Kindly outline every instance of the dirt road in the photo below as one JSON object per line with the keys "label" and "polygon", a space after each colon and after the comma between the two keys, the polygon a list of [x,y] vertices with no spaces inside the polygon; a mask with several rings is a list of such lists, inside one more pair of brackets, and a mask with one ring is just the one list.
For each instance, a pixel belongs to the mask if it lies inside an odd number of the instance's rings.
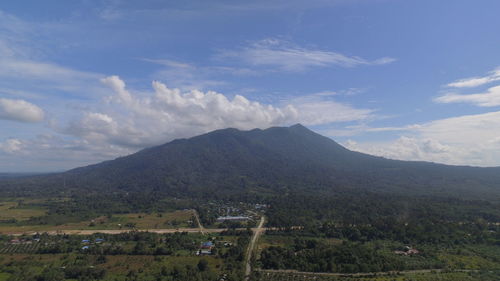
{"label": "dirt road", "polygon": [[[37,233],[46,233],[49,235],[67,234],[70,235],[89,235],[98,233],[111,234],[118,234],[133,231],[149,232],[162,234],[163,233],[188,232],[189,233],[219,233],[228,229],[226,228],[219,228],[215,229],[209,228],[198,227],[196,228],[187,228],[165,229],[99,229],[95,229],[81,230],[76,229],[70,230],[59,230],[55,229],[49,230],[29,231],[17,232],[0,232],[0,234],[7,235],[19,236],[24,235],[33,235]],[[258,228],[252,228],[255,237],[256,231],[259,231],[259,236],[262,231],[269,230],[273,230],[276,228],[262,228],[261,222],[263,224],[262,219]],[[248,229],[246,228],[238,228],[235,230],[239,230],[243,231]]]}
{"label": "dirt road", "polygon": [[253,228],[253,235],[249,244],[248,247],[246,255],[245,264],[245,280],[248,281],[250,277],[250,275],[252,271],[251,264],[252,254],[253,254],[256,242],[261,234],[265,229],[263,227],[265,220],[264,216],[262,216],[258,225],[257,228]]}
{"label": "dirt road", "polygon": [[2,234],[18,236],[26,234],[27,235],[32,235],[38,233],[46,233],[50,235],[66,234],[71,235],[89,235],[97,233],[110,234],[118,234],[133,231],[149,232],[162,234],[163,233],[188,232],[189,233],[218,233],[228,229],[207,229],[203,228],[202,231],[199,227],[197,228],[188,228],[166,229],[129,229],[97,230],[57,230],[41,231],[11,232],[4,233]]}
{"label": "dirt road", "polygon": [[[306,272],[294,270],[284,270],[262,269],[254,269],[261,272],[276,273],[283,273],[303,275],[318,276],[328,276],[351,277],[363,277],[377,275],[405,274],[428,273],[435,272],[439,273],[447,270],[443,269],[429,269],[398,271],[377,272],[361,273],[339,273],[317,272]],[[470,272],[476,270],[470,270],[459,269],[450,271],[457,272]],[[446,269],[449,270],[451,269]]]}
{"label": "dirt road", "polygon": [[197,211],[193,209],[194,216],[196,220],[197,224],[199,228],[199,232],[202,234],[204,234],[204,228],[200,221],[199,216]]}

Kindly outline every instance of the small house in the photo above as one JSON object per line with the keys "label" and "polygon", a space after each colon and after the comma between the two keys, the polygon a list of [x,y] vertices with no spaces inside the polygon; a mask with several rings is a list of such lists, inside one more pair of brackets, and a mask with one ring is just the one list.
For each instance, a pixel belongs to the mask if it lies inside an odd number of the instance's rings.
{"label": "small house", "polygon": [[203,242],[201,248],[204,249],[211,249],[213,246],[213,242],[209,241],[205,242]]}
{"label": "small house", "polygon": [[212,253],[212,251],[210,250],[202,249],[204,250],[200,250],[200,255],[211,255]]}

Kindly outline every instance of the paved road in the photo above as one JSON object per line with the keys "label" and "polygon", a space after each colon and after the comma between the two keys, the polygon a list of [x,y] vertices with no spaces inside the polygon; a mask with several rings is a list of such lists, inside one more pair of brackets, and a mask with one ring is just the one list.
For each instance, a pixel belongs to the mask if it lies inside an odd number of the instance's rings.
{"label": "paved road", "polygon": [[265,220],[264,216],[262,216],[258,225],[257,228],[253,228],[253,235],[247,249],[245,264],[245,280],[248,281],[250,277],[251,271],[252,273],[251,262],[252,254],[253,254],[256,242],[261,234],[265,229],[263,227]]}

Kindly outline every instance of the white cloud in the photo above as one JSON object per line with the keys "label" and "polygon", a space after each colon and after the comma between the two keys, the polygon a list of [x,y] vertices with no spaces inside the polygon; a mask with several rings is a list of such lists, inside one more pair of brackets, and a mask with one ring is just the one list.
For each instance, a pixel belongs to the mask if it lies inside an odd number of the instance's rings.
{"label": "white cloud", "polygon": [[378,142],[345,142],[346,146],[351,149],[371,154],[402,160],[422,160],[451,164],[488,166],[500,166],[500,111],[481,114],[468,115],[432,121],[427,123],[399,128],[408,131],[403,135],[394,141]]}
{"label": "white cloud", "polygon": [[46,37],[52,32],[66,28],[64,24],[58,23],[38,23],[28,22],[9,14],[0,11],[0,86],[3,92],[36,92],[47,96],[64,93],[65,97],[97,95],[101,92],[102,88],[97,80],[104,75],[95,73],[76,70],[50,61],[47,57],[58,48],[63,48],[57,42],[57,36]]}
{"label": "white cloud", "polygon": [[361,65],[378,65],[391,63],[395,61],[395,58],[384,57],[371,61],[360,57],[344,55],[340,53],[329,51],[314,49],[309,49],[297,46],[285,41],[274,39],[265,39],[252,44],[239,50],[229,50],[221,51],[216,58],[223,60],[229,58],[237,59],[254,66],[273,66],[286,71],[303,71],[313,67],[326,67],[335,65],[343,67],[353,67]]}
{"label": "white cloud", "polygon": [[350,140],[343,144],[349,149],[383,157],[392,159],[418,161],[427,161],[454,164],[458,164],[453,162],[452,153],[454,153],[453,148],[438,141],[431,139],[424,139],[406,136],[402,136],[393,141],[385,143],[360,143]]}
{"label": "white cloud", "polygon": [[171,85],[184,90],[201,90],[226,85],[226,82],[218,79],[222,76],[255,76],[263,73],[248,68],[236,67],[223,65],[213,66],[202,66],[183,62],[164,59],[143,59],[141,60],[163,66],[160,70],[156,71],[151,77],[155,80],[167,81]]}
{"label": "white cloud", "polygon": [[241,95],[237,95],[230,99],[222,94],[213,91],[203,92],[196,90],[184,92],[178,89],[173,89],[157,81],[152,82],[154,93],[140,97],[127,89],[125,84],[118,76],[109,76],[101,81],[112,89],[114,94],[108,99],[109,103],[98,110],[85,113],[82,118],[71,123],[63,132],[97,144],[111,144],[135,149],[163,143],[179,137],[189,137],[218,129],[231,127],[241,129],[266,128],[272,126],[287,125],[298,122],[308,125],[313,125],[360,120],[372,117],[372,110],[364,109],[357,109],[345,104],[338,103],[326,97],[313,95],[290,100],[281,106],[274,106],[249,100]]}
{"label": "white cloud", "polygon": [[90,141],[102,142],[131,147],[144,147],[159,144],[180,137],[188,137],[217,129],[231,127],[243,129],[262,128],[286,123],[297,118],[297,111],[291,105],[280,108],[251,101],[242,96],[237,95],[232,99],[214,91],[203,92],[195,90],[183,93],[180,89],[172,89],[161,83],[156,81],[152,83],[154,91],[152,95],[142,98],[137,97],[126,89],[124,82],[118,76],[110,76],[101,81],[111,88],[115,94],[109,100],[108,106],[104,108],[102,112],[89,112],[81,119],[72,123],[66,132]]}
{"label": "white cloud", "polygon": [[355,108],[347,104],[340,103],[328,98],[328,96],[323,93],[300,97],[292,99],[289,103],[294,106],[299,114],[297,121],[306,125],[316,125],[327,124],[337,122],[346,122],[351,121],[364,120],[372,118],[374,110]]}
{"label": "white cloud", "polygon": [[0,143],[0,150],[6,153],[12,154],[17,152],[21,151],[23,146],[23,142],[21,140],[15,139],[9,139],[5,141]]}
{"label": "white cloud", "polygon": [[[487,90],[477,93],[467,94],[463,94],[452,92],[444,94],[434,99],[435,102],[442,103],[468,103],[483,107],[500,106],[500,86],[496,85],[487,89]],[[463,79],[447,84],[448,87],[461,88],[471,88],[480,86],[491,83],[496,81],[500,81],[500,67],[494,70],[489,72],[488,75],[481,77],[476,77]]]}
{"label": "white cloud", "polygon": [[481,77],[476,77],[461,79],[448,84],[447,85],[448,87],[461,88],[468,88],[480,86],[489,83],[500,80],[500,69],[496,69],[494,70],[489,72],[489,74],[485,76]]}
{"label": "white cloud", "polygon": [[73,94],[78,92],[83,95],[84,91],[87,97],[89,93],[99,93],[98,85],[96,82],[102,75],[94,73],[80,71],[55,64],[28,60],[12,59],[8,58],[4,59],[0,58],[0,76],[5,84],[12,90],[19,90],[19,85],[22,85],[22,88],[32,89],[33,88],[37,89],[40,88],[45,91],[48,89],[55,89],[65,91],[66,93],[70,92]]}
{"label": "white cloud", "polygon": [[10,99],[0,98],[0,119],[11,120],[25,122],[41,122],[44,118],[44,111],[37,106],[24,100],[16,99]]}
{"label": "white cloud", "polygon": [[463,94],[449,93],[442,96],[436,98],[435,101],[441,103],[469,103],[474,104],[478,106],[485,107],[500,106],[500,86],[490,87],[485,93],[467,94]]}

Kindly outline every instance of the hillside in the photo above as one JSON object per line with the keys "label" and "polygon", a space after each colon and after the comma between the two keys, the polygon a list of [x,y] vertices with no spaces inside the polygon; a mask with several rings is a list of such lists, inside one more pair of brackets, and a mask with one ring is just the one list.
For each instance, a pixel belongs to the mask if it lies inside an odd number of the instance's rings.
{"label": "hillside", "polygon": [[328,138],[315,133],[299,124],[290,127],[275,127],[264,130],[241,131],[236,129],[224,129],[187,139],[179,139],[156,147],[148,148],[131,155],[89,166],[71,170],[64,173],[26,178],[21,180],[5,180],[0,184],[6,188],[13,187],[63,189],[117,190],[130,191],[159,191],[175,195],[204,194],[208,196],[216,194],[260,193],[279,194],[293,190],[303,190],[327,193],[356,189],[363,189],[372,191],[422,195],[435,194],[481,197],[500,196],[500,168],[482,168],[446,165],[423,162],[412,162],[391,160],[351,151]]}

